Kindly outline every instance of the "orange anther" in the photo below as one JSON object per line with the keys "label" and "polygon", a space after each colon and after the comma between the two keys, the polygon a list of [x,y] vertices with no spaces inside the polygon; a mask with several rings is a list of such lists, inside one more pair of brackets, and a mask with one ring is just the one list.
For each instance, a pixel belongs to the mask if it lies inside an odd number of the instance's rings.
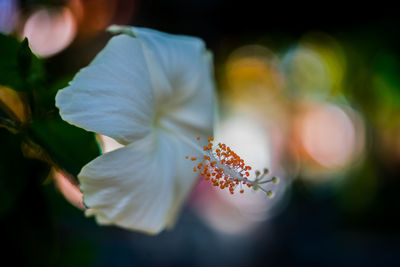
{"label": "orange anther", "polygon": [[185,156],[186,159],[190,158],[188,157],[190,156]]}
{"label": "orange anther", "polygon": [[[214,138],[210,137],[207,144],[203,147],[205,151],[211,151],[203,154],[204,161],[199,163],[192,168],[194,172],[199,171],[199,174],[203,176],[205,180],[209,180],[212,185],[223,189],[227,188],[232,195],[239,186],[241,190],[237,190],[242,195],[244,192],[243,186],[253,187],[252,183],[249,179],[250,175],[249,171],[253,168],[244,164],[244,160],[239,156],[228,146],[222,143],[218,143],[218,147],[213,145]],[[191,161],[196,161],[197,157],[191,157]],[[196,140],[200,140],[200,136],[198,136]],[[190,156],[185,156],[187,160]]]}

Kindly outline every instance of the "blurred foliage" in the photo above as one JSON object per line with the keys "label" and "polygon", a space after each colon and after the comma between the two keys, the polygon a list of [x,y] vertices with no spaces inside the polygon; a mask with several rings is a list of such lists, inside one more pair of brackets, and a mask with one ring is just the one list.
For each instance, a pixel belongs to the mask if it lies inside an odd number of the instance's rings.
{"label": "blurred foliage", "polygon": [[39,84],[43,78],[43,69],[40,60],[30,51],[27,38],[20,43],[16,38],[0,34],[0,58],[2,59],[0,62],[0,84],[11,87],[15,90],[22,92],[28,92],[35,89],[33,87]]}
{"label": "blurred foliage", "polygon": [[0,155],[0,178],[0,204],[1,202],[0,211],[0,216],[8,213],[22,196],[27,189],[28,185],[33,183],[29,180],[31,180],[35,183],[41,183],[48,173],[50,166],[38,160],[25,158],[22,153],[21,148],[21,136],[10,134],[3,129],[0,129],[0,138],[2,141],[2,147]]}
{"label": "blurred foliage", "polygon": [[[52,251],[54,250],[53,245],[52,220],[47,207],[47,202],[42,192],[41,184],[43,180],[48,174],[50,166],[36,159],[28,159],[24,157],[21,151],[21,142],[22,136],[8,133],[5,129],[0,129],[0,136],[2,147],[0,154],[0,227],[2,231],[3,242],[13,250],[20,251],[21,254],[27,256],[34,262],[39,262],[39,260],[46,264],[46,261],[51,260]],[[24,262],[24,258],[17,258],[12,261],[17,265]],[[24,244],[20,244],[21,240],[24,240]],[[7,257],[11,255],[3,255]]]}
{"label": "blurred foliage", "polygon": [[[20,43],[15,37],[0,34],[0,139],[2,149],[0,151],[0,216],[3,241],[10,247],[10,251],[17,251],[25,257],[13,258],[13,263],[28,266],[37,265],[44,266],[51,265],[59,256],[52,214],[50,210],[48,196],[43,185],[52,167],[66,171],[75,176],[86,163],[99,155],[100,151],[93,134],[64,122],[60,117],[55,106],[55,95],[57,90],[66,86],[66,79],[60,79],[52,81],[46,77],[42,61],[31,52],[27,38]],[[83,242],[81,248],[85,246]]]}
{"label": "blurred foliage", "polygon": [[64,121],[58,116],[47,119],[34,120],[29,130],[29,135],[35,143],[40,144],[42,147],[57,164],[75,176],[77,175],[82,167],[99,154],[99,147],[93,138],[93,134],[86,132],[81,129],[71,125]]}
{"label": "blurred foliage", "polygon": [[[96,142],[93,134],[64,122],[59,116],[54,101],[57,90],[66,86],[65,81],[58,81],[52,84],[45,77],[41,60],[40,60],[30,51],[27,38],[20,43],[16,38],[4,35],[0,35],[0,57],[2,58],[0,66],[1,71],[0,84],[9,88],[19,91],[24,96],[20,99],[26,99],[28,100],[24,103],[26,110],[30,110],[31,115],[26,121],[16,122],[14,130],[21,136],[21,140],[33,149],[28,155],[41,159],[57,168],[63,169],[76,176],[84,165],[94,158],[99,155],[99,147]],[[8,109],[6,113],[3,109],[1,114],[10,122],[16,119]],[[4,110],[12,104],[0,99]],[[37,154],[32,156],[32,152]]]}

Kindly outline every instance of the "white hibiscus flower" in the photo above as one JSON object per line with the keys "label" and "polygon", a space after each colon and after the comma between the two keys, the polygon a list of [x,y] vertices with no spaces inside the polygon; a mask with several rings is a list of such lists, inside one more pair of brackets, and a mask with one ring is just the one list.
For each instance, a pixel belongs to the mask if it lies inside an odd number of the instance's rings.
{"label": "white hibiscus flower", "polygon": [[61,117],[72,124],[117,140],[123,147],[100,156],[83,167],[78,177],[86,206],[86,216],[94,215],[99,224],[113,224],[126,228],[154,234],[173,224],[178,212],[196,179],[196,173],[193,173],[191,163],[184,159],[186,155],[198,153],[188,140],[200,135],[204,141],[213,133],[214,90],[211,55],[206,49],[202,40],[192,37],[167,34],[145,28],[113,26],[110,31],[124,33],[112,38],[106,46],[96,57],[90,65],[79,72],[67,88],[58,92],[56,99],[56,105],[60,110]]}

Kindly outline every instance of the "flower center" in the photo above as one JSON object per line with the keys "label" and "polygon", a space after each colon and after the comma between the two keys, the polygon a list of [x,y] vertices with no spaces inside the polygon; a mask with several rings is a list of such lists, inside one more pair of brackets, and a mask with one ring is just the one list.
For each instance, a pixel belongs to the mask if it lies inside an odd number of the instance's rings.
{"label": "flower center", "polygon": [[[264,169],[263,173],[256,171],[254,179],[250,179],[250,172],[253,168],[250,166],[245,164],[244,160],[239,156],[228,146],[222,143],[218,143],[218,145],[214,145],[214,138],[212,136],[207,140],[208,144],[203,147],[202,157],[190,157],[190,160],[198,164],[193,167],[193,171],[195,172],[199,171],[202,176],[207,180],[211,182],[212,185],[221,189],[227,188],[232,195],[238,187],[240,193],[244,193],[244,187],[252,188],[256,190],[260,189],[266,193],[268,197],[273,197],[275,193],[260,186],[260,185],[268,183],[278,183],[279,179],[276,177],[272,177],[271,179],[267,179],[268,169]],[[200,141],[200,136],[198,136],[196,140]],[[188,155],[185,159],[189,159]]]}

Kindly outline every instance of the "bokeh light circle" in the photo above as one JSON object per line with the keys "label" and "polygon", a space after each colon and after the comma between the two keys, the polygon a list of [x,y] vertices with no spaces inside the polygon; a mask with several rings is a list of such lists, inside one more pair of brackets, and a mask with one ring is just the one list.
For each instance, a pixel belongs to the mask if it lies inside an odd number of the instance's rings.
{"label": "bokeh light circle", "polygon": [[40,57],[48,57],[61,51],[67,47],[74,40],[77,29],[75,18],[68,8],[62,7],[64,8],[41,8],[32,13],[28,18],[25,24],[23,32],[23,36],[28,38],[32,51]]}
{"label": "bokeh light circle", "polygon": [[234,50],[229,57],[225,65],[225,83],[224,88],[226,91],[226,96],[230,99],[237,105],[259,105],[261,106],[275,99],[277,95],[283,88],[283,83],[282,76],[279,69],[279,61],[276,55],[271,50],[264,46],[258,45],[247,45]]}
{"label": "bokeh light circle", "polygon": [[365,142],[365,130],[360,116],[353,110],[348,107],[343,107],[329,103],[317,103],[303,103],[299,109],[295,117],[294,133],[301,159],[303,167],[309,175],[314,172],[319,174],[339,171],[348,167],[356,162],[364,148]]}
{"label": "bokeh light circle", "polygon": [[285,75],[285,79],[287,82],[286,87],[291,97],[310,99],[325,99],[330,95],[341,91],[343,77],[346,67],[346,63],[341,46],[331,36],[321,33],[309,33],[302,38],[297,45],[291,47],[284,55],[282,61],[282,69]]}
{"label": "bokeh light circle", "polygon": [[[244,195],[237,192],[233,195],[224,190],[216,189],[203,180],[197,188],[197,196],[193,202],[199,214],[207,223],[212,228],[220,233],[230,235],[239,235],[249,233],[256,229],[256,226],[267,219],[272,215],[272,209],[275,209],[281,198],[286,184],[283,178],[279,184],[268,184],[266,190],[274,190],[276,197],[272,199],[268,198],[265,193],[258,191],[256,192],[251,189],[245,190]],[[270,168],[271,162],[271,150],[269,137],[263,126],[257,121],[246,116],[236,115],[223,121],[217,129],[216,142],[220,141],[227,144],[250,165],[256,170],[263,170],[263,168]],[[275,172],[275,169],[271,169],[272,176]]]}

